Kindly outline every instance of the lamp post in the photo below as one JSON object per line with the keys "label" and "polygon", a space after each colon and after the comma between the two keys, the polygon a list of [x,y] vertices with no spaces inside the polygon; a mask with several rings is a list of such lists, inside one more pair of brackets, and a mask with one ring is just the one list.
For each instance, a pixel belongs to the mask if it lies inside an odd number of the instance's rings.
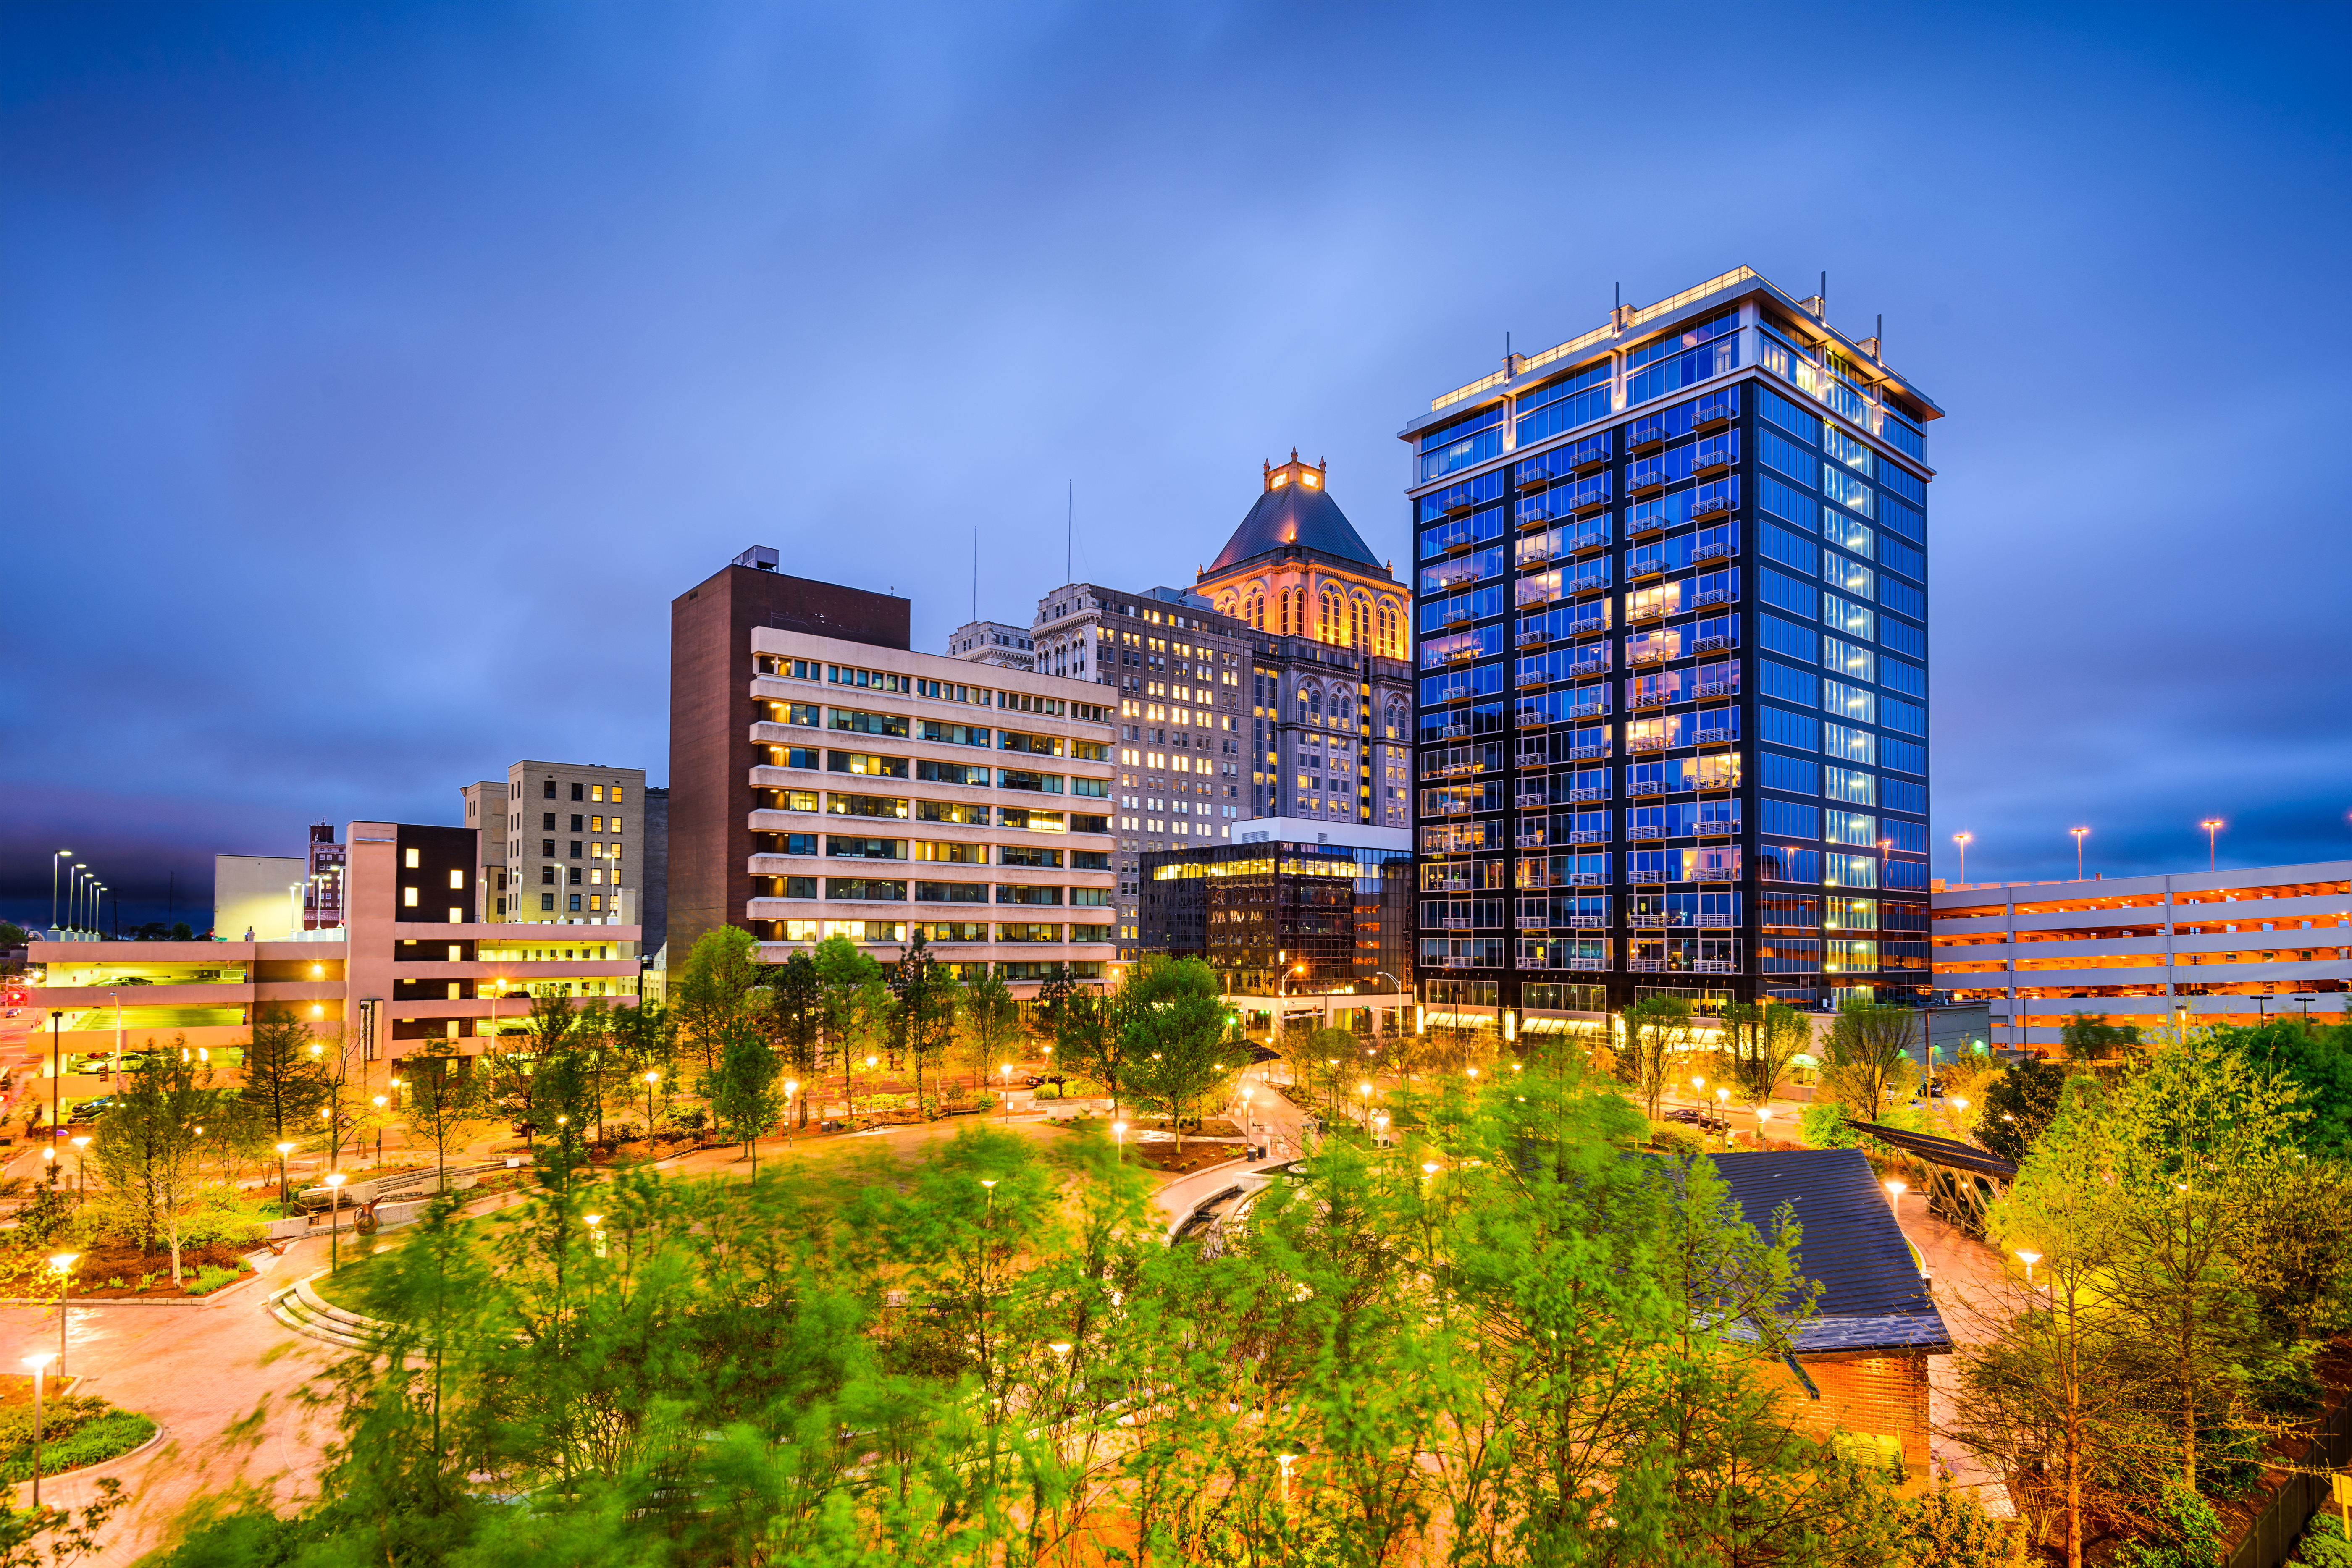
{"label": "lamp post", "polygon": [[2078,826],[2069,830],[2070,834],[2074,837],[2077,852],[2078,866],[2077,881],[2083,880],[2084,867],[2083,863],[2084,840],[2090,831],[2086,826]]}
{"label": "lamp post", "polygon": [[1373,1091],[1370,1083],[1368,1082],[1360,1083],[1360,1096],[1362,1103],[1362,1111],[1366,1131],[1369,1138],[1370,1132],[1370,1098]]}
{"label": "lamp post", "polygon": [[32,1481],[32,1503],[37,1509],[39,1505],[42,1456],[44,1372],[50,1358],[45,1352],[23,1357],[23,1364],[32,1370],[35,1381],[34,1400],[35,1408],[34,1468]]}
{"label": "lamp post", "polygon": [[1727,1105],[1729,1092],[1727,1088],[1719,1086],[1715,1092],[1718,1103],[1717,1119],[1718,1124],[1728,1132]]}
{"label": "lamp post", "polygon": [[63,1253],[48,1257],[48,1264],[58,1276],[59,1348],[57,1360],[59,1375],[65,1375],[68,1326],[67,1306],[71,1272],[80,1255],[77,1253]]}
{"label": "lamp post", "polygon": [[331,1222],[331,1276],[339,1267],[340,1191],[346,1178],[345,1174],[335,1170],[324,1178],[330,1193]]}
{"label": "lamp post", "polygon": [[376,1137],[377,1168],[381,1170],[383,1163],[383,1116],[389,1103],[388,1096],[380,1094],[373,1097],[373,1102],[377,1111],[379,1118]]}
{"label": "lamp post", "polygon": [[1773,1113],[1769,1105],[1759,1106],[1756,1113],[1758,1122],[1758,1142],[1759,1150],[1769,1147],[1768,1139],[1769,1122]]}
{"label": "lamp post", "polygon": [[1243,1130],[1246,1140],[1251,1136],[1254,1124],[1251,1120],[1251,1102],[1254,1096],[1254,1086],[1244,1084],[1238,1091],[1243,1108]]}
{"label": "lamp post", "polygon": [[1965,859],[1968,845],[1972,841],[1973,835],[1966,831],[1952,835],[1952,841],[1958,846],[1959,858],[1959,874],[1958,880],[1958,883],[1963,886],[1967,885],[1965,867]]}
{"label": "lamp post", "polygon": [[2221,819],[2208,819],[2200,821],[2199,827],[2207,832],[2209,839],[2209,873],[2217,868],[2217,832],[2225,825]]}
{"label": "lamp post", "polygon": [[1002,1083],[1002,1092],[1004,1102],[1004,1112],[1003,1120],[1009,1123],[1009,1087],[1012,1067],[1010,1063],[1004,1063],[1000,1066]]}
{"label": "lamp post", "polygon": [[274,1145],[279,1156],[281,1183],[281,1204],[290,1201],[291,1194],[287,1179],[286,1158],[298,1146],[292,1142],[279,1142]]}
{"label": "lamp post", "polygon": [[1291,1469],[1298,1456],[1286,1453],[1276,1456],[1280,1471],[1280,1500],[1286,1507],[1288,1484]]}
{"label": "lamp post", "polygon": [[52,859],[52,915],[50,927],[53,932],[58,929],[58,879],[60,868],[59,862],[68,858],[72,852],[69,849],[62,849],[55,853]]}
{"label": "lamp post", "polygon": [[1122,1121],[1113,1123],[1112,1128],[1121,1160],[1123,1161],[1124,1136],[1127,1130],[1127,1124]]}
{"label": "lamp post", "polygon": [[2027,1288],[2030,1293],[2032,1289],[2032,1271],[2035,1265],[2041,1260],[2042,1255],[2035,1251],[2021,1249],[2015,1253],[2025,1265]]}
{"label": "lamp post", "polygon": [[1954,1109],[1952,1119],[1955,1129],[1962,1138],[1966,1137],[1965,1113],[1969,1102],[1964,1097],[1955,1097],[1951,1103]]}
{"label": "lamp post", "polygon": [[1375,1134],[1375,1143],[1381,1146],[1385,1146],[1387,1140],[1387,1133],[1391,1120],[1389,1113],[1383,1110],[1374,1113]]}
{"label": "lamp post", "polygon": [[77,1151],[77,1204],[86,1202],[86,1150],[91,1140],[88,1134],[79,1134],[70,1139]]}
{"label": "lamp post", "polygon": [[61,1024],[64,1009],[52,1009],[52,1103],[49,1134],[52,1145],[44,1153],[49,1161],[48,1181],[54,1186],[56,1178],[53,1144],[59,1119],[59,1092],[61,1081]]}
{"label": "lamp post", "polygon": [[793,1113],[793,1109],[801,1086],[797,1080],[788,1080],[783,1083],[786,1103],[784,1110],[785,1135],[787,1153],[791,1152],[790,1127]]}
{"label": "lamp post", "polygon": [[1906,1189],[1906,1184],[1899,1178],[1889,1178],[1884,1184],[1889,1195],[1890,1209],[1890,1216],[1899,1216],[1899,1200],[1901,1196]]}
{"label": "lamp post", "polygon": [[657,1070],[648,1070],[643,1076],[646,1086],[647,1103],[647,1118],[646,1131],[648,1157],[652,1155],[654,1146],[655,1112],[655,1092],[662,1075]]}

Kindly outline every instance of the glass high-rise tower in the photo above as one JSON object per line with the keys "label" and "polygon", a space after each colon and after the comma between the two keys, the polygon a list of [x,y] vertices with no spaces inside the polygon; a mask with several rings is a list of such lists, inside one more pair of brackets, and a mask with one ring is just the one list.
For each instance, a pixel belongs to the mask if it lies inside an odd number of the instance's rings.
{"label": "glass high-rise tower", "polygon": [[1856,994],[1909,1001],[1928,996],[1927,839],[1929,780],[1925,423],[1941,411],[1879,359],[1880,342],[1832,328],[1822,298],[1795,299],[1744,267],[1646,308],[1621,307],[1606,325],[1439,397],[1401,434],[1413,449],[1419,976],[1424,1004],[1475,1018],[1595,1013],[1654,995],[1684,995],[1705,1009],[1767,996],[1823,1006]]}

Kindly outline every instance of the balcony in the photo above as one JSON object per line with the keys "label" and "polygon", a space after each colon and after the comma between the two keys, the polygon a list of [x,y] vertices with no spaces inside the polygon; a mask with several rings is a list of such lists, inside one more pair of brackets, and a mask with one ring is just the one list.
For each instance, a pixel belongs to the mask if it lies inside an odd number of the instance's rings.
{"label": "balcony", "polygon": [[1632,428],[1627,444],[1628,453],[1653,450],[1663,446],[1669,437],[1663,421],[1652,418],[1637,421]]}
{"label": "balcony", "polygon": [[1735,509],[1734,504],[1727,494],[1718,492],[1711,494],[1702,492],[1695,501],[1692,512],[1693,518],[1697,518],[1718,513],[1727,513]]}
{"label": "balcony", "polygon": [[1691,651],[1694,654],[1716,651],[1736,646],[1736,638],[1729,635],[1712,635],[1695,639]]}
{"label": "balcony", "polygon": [[1626,967],[1631,973],[1660,973],[1668,972],[1668,961],[1661,959],[1637,958],[1627,958]]}
{"label": "balcony", "polygon": [[1588,845],[1606,843],[1609,839],[1608,831],[1598,830],[1578,830],[1565,835],[1565,841],[1571,845]]}
{"label": "balcony", "polygon": [[1448,916],[1441,919],[1433,924],[1433,928],[1448,930],[1467,930],[1472,928],[1473,923],[1469,917],[1458,916]]}
{"label": "balcony", "polygon": [[1516,680],[1517,688],[1523,690],[1541,686],[1549,684],[1553,677],[1541,668],[1518,672]]}
{"label": "balcony", "polygon": [[1517,766],[1522,769],[1544,768],[1549,765],[1549,758],[1543,750],[1523,752],[1517,758]]}
{"label": "balcony", "polygon": [[1466,738],[1472,733],[1469,725],[1465,721],[1425,732],[1430,737],[1438,739]]}
{"label": "balcony", "polygon": [[1638,713],[1662,710],[1672,702],[1681,700],[1677,695],[1670,691],[1654,690],[1638,693],[1629,705],[1632,711]]}
{"label": "balcony", "polygon": [[1606,886],[1608,879],[1605,873],[1578,871],[1569,873],[1559,885],[1570,886]]}
{"label": "balcony", "polygon": [[1639,540],[1663,534],[1669,525],[1667,520],[1660,516],[1645,518],[1629,518],[1626,534],[1628,541]]}
{"label": "balcony", "polygon": [[1662,557],[1637,557],[1629,559],[1627,574],[1629,582],[1636,582],[1662,577],[1671,569],[1671,564]]}
{"label": "balcony", "polygon": [[1633,622],[1661,619],[1671,612],[1670,607],[1662,601],[1639,604],[1629,610],[1626,617],[1629,623]]}
{"label": "balcony", "polygon": [[1520,831],[1514,840],[1514,847],[1517,849],[1536,849],[1551,847],[1543,830],[1538,829],[1531,831]]}
{"label": "balcony", "polygon": [[1696,686],[1695,695],[1697,699],[1726,698],[1738,695],[1739,684],[1738,678],[1701,682]]}
{"label": "balcony", "polygon": [[1638,932],[1690,925],[1693,922],[1689,915],[1681,912],[1669,911],[1665,912],[1653,912],[1629,916],[1628,925]]}
{"label": "balcony", "polygon": [[1662,467],[1649,465],[1638,465],[1629,473],[1626,489],[1629,497],[1663,490],[1669,482],[1667,476]]}
{"label": "balcony", "polygon": [[1522,492],[1532,491],[1550,484],[1563,476],[1549,469],[1532,469],[1523,466],[1517,474],[1517,482]]}
{"label": "balcony", "polygon": [[1691,555],[1693,563],[1736,557],[1738,548],[1737,542],[1729,539],[1701,539],[1694,545]]}
{"label": "balcony", "polygon": [[1609,792],[1606,787],[1573,789],[1567,792],[1567,800],[1572,802],[1589,802],[1607,800]]}
{"label": "balcony", "polygon": [[1581,676],[1604,673],[1609,667],[1606,658],[1580,660],[1569,665],[1568,674],[1571,676]]}
{"label": "balcony", "polygon": [[1564,710],[1564,717],[1574,718],[1606,716],[1610,711],[1607,700],[1603,698],[1578,703]]}
{"label": "balcony", "polygon": [[1552,922],[1549,915],[1523,915],[1517,916],[1517,927],[1522,930],[1534,929],[1549,929]]}
{"label": "balcony", "polygon": [[1552,804],[1547,792],[1540,791],[1533,793],[1521,793],[1516,797],[1516,808],[1521,811],[1544,810]]}
{"label": "balcony", "polygon": [[1606,929],[1611,923],[1607,915],[1580,914],[1570,916],[1565,923],[1570,929]]}
{"label": "balcony", "polygon": [[1573,971],[1605,972],[1609,967],[1606,958],[1580,956],[1570,957],[1565,967]]}
{"label": "balcony", "polygon": [[1630,666],[1636,666],[1664,663],[1678,655],[1673,649],[1662,646],[1646,646],[1629,653],[1628,663]]}
{"label": "balcony", "polygon": [[1695,594],[1693,601],[1695,607],[1736,601],[1738,596],[1738,586],[1734,587],[1701,590]]}
{"label": "balcony", "polygon": [[1701,442],[1695,455],[1695,473],[1702,476],[1726,471],[1738,463],[1733,443],[1719,439]]}
{"label": "balcony", "polygon": [[1738,400],[1735,393],[1719,392],[1702,398],[1695,413],[1694,421],[1696,428],[1704,430],[1726,424],[1738,417]]}
{"label": "balcony", "polygon": [[1576,451],[1567,455],[1566,468],[1570,474],[1580,476],[1606,466],[1612,459],[1606,450],[1580,445]]}
{"label": "balcony", "polygon": [[1465,496],[1448,501],[1444,507],[1444,517],[1452,517],[1466,515],[1477,508],[1478,503],[1474,497]]}
{"label": "balcony", "polygon": [[1582,746],[1570,748],[1570,758],[1573,760],[1587,760],[1606,758],[1610,754],[1610,748],[1606,744],[1596,746]]}
{"label": "balcony", "polygon": [[1626,744],[1629,752],[1640,752],[1665,749],[1667,742],[1664,735],[1628,737]]}
{"label": "balcony", "polygon": [[1691,966],[1693,972],[1702,974],[1730,975],[1739,973],[1739,967],[1736,962],[1728,960],[1702,958],[1693,962]]}

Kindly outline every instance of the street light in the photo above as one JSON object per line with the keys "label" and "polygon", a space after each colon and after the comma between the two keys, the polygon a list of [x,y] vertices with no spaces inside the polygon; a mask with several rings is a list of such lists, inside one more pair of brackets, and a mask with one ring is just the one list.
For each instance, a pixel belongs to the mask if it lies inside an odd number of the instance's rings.
{"label": "street light", "polygon": [[1372,1092],[1372,1086],[1369,1082],[1360,1083],[1360,1095],[1363,1103],[1363,1111],[1368,1136],[1370,1131],[1370,1103]]}
{"label": "street light", "polygon": [[1899,1178],[1889,1178],[1884,1184],[1889,1195],[1891,1215],[1899,1215],[1899,1197],[1906,1189],[1906,1184]]}
{"label": "street light", "polygon": [[1122,1159],[1123,1154],[1124,1137],[1128,1124],[1122,1121],[1113,1123],[1112,1130]]}
{"label": "street light", "polygon": [[1727,1116],[1727,1102],[1729,1091],[1727,1087],[1718,1087],[1716,1092],[1718,1106],[1717,1121],[1727,1130],[1728,1126]]}
{"label": "street light", "polygon": [[1004,1103],[1004,1114],[1003,1119],[1009,1124],[1009,1088],[1012,1067],[1011,1063],[1004,1063],[1000,1066],[1002,1083],[1002,1092]]}
{"label": "street light", "polygon": [[2085,825],[2069,829],[2070,834],[2074,837],[2077,850],[2078,866],[2077,881],[2083,880],[2083,841],[2090,831]]}
{"label": "street light", "polygon": [[79,1253],[63,1253],[50,1257],[47,1261],[59,1278],[58,1311],[59,1314],[59,1349],[57,1360],[60,1376],[65,1375],[67,1339],[67,1301],[72,1269],[79,1257]]}
{"label": "street light", "polygon": [[379,1094],[373,1097],[373,1102],[378,1113],[379,1122],[376,1139],[377,1148],[377,1166],[380,1171],[383,1163],[383,1116],[389,1104],[388,1096]]}
{"label": "street light", "polygon": [[52,860],[52,915],[50,925],[52,931],[58,930],[58,887],[59,862],[68,858],[72,852],[69,849],[57,851]]}
{"label": "street light", "polygon": [[790,1124],[793,1115],[793,1108],[801,1087],[797,1080],[786,1080],[783,1087],[786,1098],[784,1119],[786,1125],[786,1140],[788,1154],[790,1146]]}
{"label": "street light", "polygon": [[35,1381],[35,1398],[34,1469],[32,1481],[32,1503],[37,1509],[39,1505],[43,1437],[43,1400],[44,1373],[50,1358],[45,1352],[23,1357],[23,1364],[32,1370]]}
{"label": "street light", "polygon": [[2042,1260],[2042,1255],[2035,1251],[2021,1249],[2015,1252],[2026,1268],[2026,1281],[2029,1291],[2032,1290],[2032,1272],[2034,1266]]}
{"label": "street light", "polygon": [[2217,868],[2217,833],[2225,824],[2221,819],[2208,819],[2200,821],[2199,826],[2209,834],[2209,873]]}
{"label": "street light", "polygon": [[287,1181],[286,1158],[298,1145],[290,1142],[279,1142],[274,1145],[280,1159],[281,1188],[281,1204],[290,1200],[290,1189]]}
{"label": "street light", "polygon": [[1756,1113],[1758,1123],[1758,1141],[1759,1149],[1769,1148],[1768,1140],[1769,1122],[1773,1113],[1769,1105],[1759,1107]]}
{"label": "street light", "polygon": [[652,1154],[654,1146],[655,1106],[655,1090],[662,1075],[657,1070],[649,1070],[643,1076],[646,1085],[647,1100],[647,1117],[646,1134],[648,1157]]}
{"label": "street light", "polygon": [[1965,868],[1965,859],[1968,845],[1972,842],[1973,835],[1966,831],[1952,835],[1952,841],[1958,847],[1959,860],[1959,875],[1958,881],[1961,886],[1967,885]]}
{"label": "street light", "polygon": [[338,1269],[339,1260],[340,1189],[346,1179],[344,1172],[333,1171],[324,1178],[330,1193],[331,1220],[331,1275]]}
{"label": "street light", "polygon": [[1286,1453],[1276,1456],[1280,1472],[1280,1500],[1286,1506],[1287,1501],[1287,1489],[1291,1468],[1297,1458],[1298,1455]]}
{"label": "street light", "polygon": [[86,1150],[92,1139],[87,1134],[79,1134],[69,1140],[77,1150],[77,1164],[78,1202],[86,1201]]}

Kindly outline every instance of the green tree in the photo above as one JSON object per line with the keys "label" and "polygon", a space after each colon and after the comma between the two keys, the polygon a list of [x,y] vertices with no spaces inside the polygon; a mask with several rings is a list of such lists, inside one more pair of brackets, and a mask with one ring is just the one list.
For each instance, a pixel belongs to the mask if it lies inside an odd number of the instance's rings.
{"label": "green tree", "polygon": [[411,1136],[429,1145],[436,1155],[436,1191],[446,1191],[446,1166],[451,1148],[462,1146],[469,1131],[486,1109],[478,1081],[462,1058],[413,1054],[400,1062],[406,1083],[402,1108]]}
{"label": "green tree", "polygon": [[1155,957],[1143,958],[1136,967],[1126,1013],[1124,1058],[1132,1064],[1133,1090],[1142,1103],[1166,1107],[1181,1150],[1185,1109],[1222,1096],[1235,1070],[1237,1052],[1226,1043],[1226,1009],[1215,972],[1202,959]]}
{"label": "green tree", "polygon": [[892,1015],[895,1025],[893,1045],[912,1069],[917,1105],[924,1107],[923,1082],[926,1063],[936,1064],[945,1056],[956,1013],[959,987],[948,971],[932,957],[919,934],[892,969],[887,983],[897,1004]]}
{"label": "green tree", "polygon": [[706,1071],[716,1068],[719,1051],[747,1004],[747,994],[762,980],[756,940],[743,928],[730,925],[713,928],[698,938],[671,989],[673,1009],[682,1033],[701,1057]]}
{"label": "green tree", "polygon": [[710,1105],[715,1122],[745,1147],[751,1179],[757,1180],[756,1143],[758,1136],[774,1124],[784,1109],[777,1087],[782,1062],[758,1029],[740,1019],[722,1042],[719,1066],[704,1079],[701,1091]]}
{"label": "green tree", "polygon": [[2061,1028],[2061,1042],[2066,1057],[2070,1062],[2089,1063],[2113,1061],[2128,1053],[2140,1044],[2140,1030],[2136,1026],[2115,1026],[2095,1018],[2078,1015],[2071,1018]]}
{"label": "green tree", "polygon": [[1124,985],[1114,992],[1076,992],[1064,1007],[1056,1037],[1056,1055],[1066,1071],[1091,1079],[1111,1100],[1114,1115],[1123,1101],[1130,1098],[1131,1061],[1125,1028],[1129,992]]}
{"label": "green tree", "polygon": [[171,1048],[146,1051],[142,1065],[128,1074],[107,1112],[99,1118],[90,1154],[103,1179],[102,1212],[110,1225],[136,1239],[142,1253],[152,1253],[159,1240],[169,1247],[173,1282],[181,1283],[184,1208],[196,1196],[201,1184],[202,1145],[196,1129],[213,1114],[221,1098],[184,1048],[184,1037],[176,1037]]}
{"label": "green tree", "polygon": [[1785,1002],[1768,1000],[1750,1003],[1732,1003],[1724,1008],[1723,1019],[1731,1045],[1733,1083],[1743,1099],[1753,1104],[1763,1104],[1784,1077],[1795,1057],[1805,1052],[1813,1040],[1811,1024],[1803,1011]]}
{"label": "green tree", "polygon": [[257,1009],[244,1055],[242,1098],[268,1121],[272,1143],[288,1141],[288,1127],[296,1127],[298,1138],[307,1133],[330,1097],[330,1076],[321,1054],[312,1051],[317,1042],[310,1030],[289,1009],[278,1004],[265,1004]]}
{"label": "green tree", "polygon": [[824,1030],[823,982],[816,967],[807,953],[797,951],[771,970],[766,986],[771,997],[771,1033],[776,1041],[783,1068],[811,1090],[797,1095],[797,1118],[800,1127],[807,1126],[814,1083],[819,1068]]}
{"label": "green tree", "polygon": [[2022,1163],[2034,1144],[2055,1118],[2069,1075],[2061,1064],[2035,1057],[2010,1065],[1986,1087],[1981,1113],[1977,1121],[1977,1138],[1987,1150],[2013,1163]]}
{"label": "green tree", "polygon": [[862,1039],[870,1034],[887,1010],[888,994],[883,984],[883,966],[845,936],[835,935],[819,943],[810,955],[820,981],[819,1007],[824,1044],[844,1069],[845,1083]]}
{"label": "green tree", "polygon": [[1625,1061],[1651,1120],[1657,1120],[1664,1092],[1691,1042],[1693,1010],[1687,998],[1663,996],[1637,1001],[1624,1010]]}
{"label": "green tree", "polygon": [[2213,1041],[2257,1068],[2284,1073],[2298,1089],[2298,1105],[2309,1114],[2300,1132],[2306,1153],[2352,1155],[2352,1025],[2312,1025],[2300,1019],[2286,1019],[2253,1028],[2223,1028],[2212,1031]]}
{"label": "green tree", "polygon": [[984,1071],[998,1062],[1000,1054],[1020,1031],[1020,1009],[1002,976],[1001,967],[982,965],[982,972],[964,986],[961,999],[967,1034],[976,1051],[976,1060]]}
{"label": "green tree", "polygon": [[1851,1119],[1875,1122],[1885,1111],[1891,1096],[1907,1090],[1916,1071],[1910,1053],[1917,1043],[1917,1016],[1912,1009],[1856,998],[1843,1003],[1828,1035],[1823,1081],[1832,1096],[1846,1105]]}

